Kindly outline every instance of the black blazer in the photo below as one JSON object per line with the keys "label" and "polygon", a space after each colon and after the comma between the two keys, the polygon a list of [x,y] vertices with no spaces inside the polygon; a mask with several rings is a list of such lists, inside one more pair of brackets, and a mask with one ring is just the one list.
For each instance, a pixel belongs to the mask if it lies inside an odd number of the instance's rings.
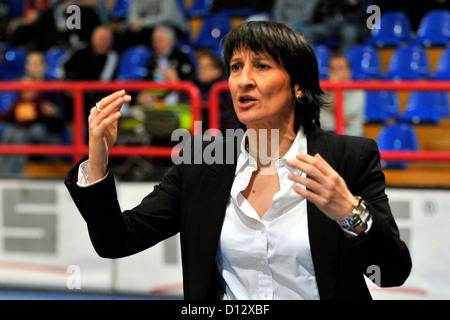
{"label": "black blazer", "polygon": [[[105,180],[88,188],[77,187],[78,164],[66,176],[65,183],[74,201],[86,222],[91,240],[96,251],[102,257],[115,258],[127,256],[141,251],[179,232],[181,245],[184,295],[185,299],[217,299],[219,277],[215,263],[215,257],[227,203],[235,174],[236,161],[232,164],[182,164],[173,166],[158,185],[134,209],[122,212],[118,203],[113,175],[109,174]],[[314,126],[307,134],[308,154],[320,153],[345,180],[351,192],[364,198],[368,204],[373,221],[370,232],[351,239],[346,237],[336,222],[331,220],[312,203],[308,201],[307,208],[310,245],[320,299],[371,299],[363,274],[372,270],[368,266],[374,265],[380,268],[381,286],[398,286],[403,284],[411,271],[411,261],[408,249],[399,236],[399,232],[390,210],[385,190],[385,180],[381,169],[379,152],[376,143],[370,139],[331,134],[326,132]]]}

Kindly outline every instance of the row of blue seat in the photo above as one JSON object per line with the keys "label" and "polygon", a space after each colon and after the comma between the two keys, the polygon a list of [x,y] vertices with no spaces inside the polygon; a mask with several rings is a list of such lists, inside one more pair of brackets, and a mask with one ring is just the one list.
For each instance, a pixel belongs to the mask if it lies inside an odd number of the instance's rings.
{"label": "row of blue seat", "polygon": [[407,15],[401,11],[388,11],[381,14],[380,19],[380,28],[376,28],[372,29],[370,38],[366,40],[370,43],[380,47],[393,46],[397,46],[402,43],[405,42],[427,46],[444,46],[450,42],[450,11],[441,9],[443,10],[434,10],[427,13],[421,19],[416,33],[412,32],[411,23]]}
{"label": "row of blue seat", "polygon": [[[424,47],[414,45],[402,46],[398,47],[392,56],[386,74],[382,73],[381,60],[377,49],[371,45],[358,45],[351,48],[346,55],[350,62],[352,69],[352,79],[357,80],[382,79],[389,80],[416,80],[420,79],[439,80],[450,80],[450,46],[444,49],[439,59],[435,72],[431,73],[428,55]],[[146,64],[151,55],[151,49],[145,46],[131,47],[123,53],[118,73],[118,80],[135,80],[145,76]],[[27,52],[19,48],[10,48],[5,53],[0,66],[0,80],[12,80],[24,75],[24,63]],[[59,64],[66,54],[66,50],[62,48],[54,48],[47,50],[46,55],[48,65],[47,76],[56,79],[60,78]],[[318,45],[314,47],[318,61],[320,79],[326,79],[328,75],[328,62],[332,54],[329,48],[323,45]],[[195,48],[187,44],[180,44],[181,48],[195,61],[196,57]]]}
{"label": "row of blue seat", "polygon": [[403,112],[400,112],[399,99],[397,91],[366,91],[365,113],[366,123],[384,123],[391,119],[395,119],[400,122],[404,122],[414,124],[438,124],[443,119],[450,118],[450,110],[448,93],[444,91],[415,91],[411,92],[404,108]]}
{"label": "row of blue seat", "polygon": [[[382,73],[381,60],[378,49],[372,45],[356,45],[348,50],[346,54],[352,68],[352,76],[353,80],[368,80],[372,79],[387,80],[417,80],[421,79],[436,80],[450,80],[450,46],[444,48],[441,54],[435,72],[431,71],[429,59],[426,49],[422,46],[416,45],[406,45],[397,47],[390,59],[386,73]],[[326,79],[328,75],[328,61],[332,55],[330,49],[324,45],[317,45],[315,50],[319,64],[320,79]]]}
{"label": "row of blue seat", "polygon": [[[405,112],[401,115],[396,91],[368,91],[365,111],[367,123],[383,122],[392,117],[412,123],[438,123],[440,119],[449,117],[449,102],[445,92],[413,92],[405,108]],[[118,69],[116,80],[141,80],[147,75],[147,62],[151,55],[151,50],[145,46],[138,46],[129,49],[123,53]],[[0,79],[5,80],[19,79],[24,73],[24,63],[26,52],[20,49],[7,51],[0,70]],[[353,68],[358,72],[354,73],[354,79],[368,79],[376,73],[372,71],[373,65],[371,61],[377,60],[372,56],[376,55],[376,51],[368,51],[374,49],[366,46],[349,50],[349,60],[355,64],[359,60],[355,58],[359,56],[361,60],[358,64],[361,68]],[[66,53],[65,49],[57,48],[52,48],[45,53],[48,61],[47,78],[52,79],[61,79],[60,64]],[[324,53],[330,54],[322,48],[315,48],[320,64],[324,68],[326,58]],[[4,93],[1,98],[0,111],[10,104],[6,103],[11,99],[11,95]],[[447,68],[447,72],[450,76],[449,65],[450,47],[443,53],[441,61],[445,61]],[[187,46],[182,47],[192,54],[195,61],[194,52]],[[403,61],[407,58],[394,57],[393,61]],[[398,66],[391,70],[406,70]]]}

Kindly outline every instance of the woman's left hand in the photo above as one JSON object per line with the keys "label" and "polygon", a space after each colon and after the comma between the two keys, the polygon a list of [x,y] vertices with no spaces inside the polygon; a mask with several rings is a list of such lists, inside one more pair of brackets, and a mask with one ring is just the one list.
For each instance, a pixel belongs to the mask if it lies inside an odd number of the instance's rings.
{"label": "woman's left hand", "polygon": [[351,216],[354,205],[356,201],[355,198],[349,190],[343,178],[318,154],[314,156],[302,153],[298,153],[295,159],[289,159],[287,163],[288,165],[306,173],[306,177],[294,174],[289,174],[289,179],[305,187],[306,188],[296,185],[294,188],[295,191],[309,201],[313,203],[324,213],[331,219],[340,222]]}

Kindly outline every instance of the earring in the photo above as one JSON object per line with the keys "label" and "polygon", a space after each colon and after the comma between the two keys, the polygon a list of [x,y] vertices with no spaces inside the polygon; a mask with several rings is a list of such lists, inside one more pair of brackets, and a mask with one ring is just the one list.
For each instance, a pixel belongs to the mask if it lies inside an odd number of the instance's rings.
{"label": "earring", "polygon": [[295,100],[300,101],[300,97],[301,98],[297,93],[296,98],[297,99]]}

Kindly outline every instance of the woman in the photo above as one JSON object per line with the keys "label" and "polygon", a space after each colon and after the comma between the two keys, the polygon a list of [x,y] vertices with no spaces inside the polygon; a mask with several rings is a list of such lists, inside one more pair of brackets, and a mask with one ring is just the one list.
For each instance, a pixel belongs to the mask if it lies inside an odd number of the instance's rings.
{"label": "woman", "polygon": [[188,299],[371,299],[363,275],[379,267],[381,286],[399,286],[406,280],[412,266],[407,246],[401,240],[384,191],[385,184],[379,161],[379,153],[374,140],[325,133],[316,124],[325,96],[319,85],[317,60],[311,47],[300,34],[281,24],[273,22],[253,21],[243,23],[228,33],[224,46],[224,57],[229,70],[229,86],[237,117],[247,128],[247,134],[238,148],[234,164],[181,164],[173,166],[161,182],[136,208],[122,213],[117,202],[114,180],[108,161],[108,153],[116,139],[116,124],[121,105],[131,99],[122,90],[100,100],[99,108],[92,108],[89,120],[89,160],[75,167],[66,178],[66,184],[88,226],[92,243],[100,256],[114,258],[130,255],[145,249],[179,232],[182,252],[184,297]]}
{"label": "woman", "polygon": [[[227,71],[222,57],[212,52],[206,52],[198,56],[197,73],[197,80],[194,84],[199,88],[203,104],[209,103],[209,98],[210,92],[214,85],[227,79]],[[237,118],[233,108],[229,92],[223,91],[219,96],[219,106],[220,112],[219,116],[220,128],[224,133],[226,129],[236,129],[240,127],[240,123]],[[208,119],[208,109],[203,107],[202,112],[203,119]],[[204,131],[208,129],[207,121],[203,120],[203,125]]]}

